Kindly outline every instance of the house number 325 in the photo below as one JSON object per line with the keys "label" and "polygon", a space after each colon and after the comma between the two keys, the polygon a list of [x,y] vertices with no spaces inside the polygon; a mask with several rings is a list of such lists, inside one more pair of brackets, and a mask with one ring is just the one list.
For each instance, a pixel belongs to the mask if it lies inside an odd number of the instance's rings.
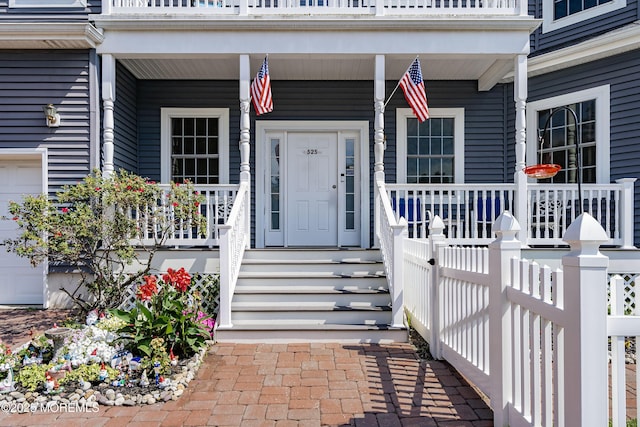
{"label": "house number 325", "polygon": [[307,149],[306,152],[306,154],[310,155],[313,154],[318,154],[318,150],[316,149]]}

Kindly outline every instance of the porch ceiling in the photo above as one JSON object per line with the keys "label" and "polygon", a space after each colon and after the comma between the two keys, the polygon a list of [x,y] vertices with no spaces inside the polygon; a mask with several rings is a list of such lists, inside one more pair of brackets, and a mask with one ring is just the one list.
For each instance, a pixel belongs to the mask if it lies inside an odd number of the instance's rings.
{"label": "porch ceiling", "polygon": [[[302,54],[298,55],[269,55],[270,76],[272,80],[372,80],[374,76],[374,55],[317,55]],[[237,80],[239,76],[239,60],[237,55],[218,55],[210,57],[160,58],[119,58],[120,62],[139,79],[174,80]],[[453,55],[449,56],[420,54],[423,76],[427,80],[479,80],[495,69],[507,69],[499,77],[493,78],[497,81],[513,69],[512,58],[506,55]],[[391,80],[400,78],[414,57],[406,55],[386,55],[386,79]],[[262,60],[263,55],[251,55],[251,69],[257,71]]]}

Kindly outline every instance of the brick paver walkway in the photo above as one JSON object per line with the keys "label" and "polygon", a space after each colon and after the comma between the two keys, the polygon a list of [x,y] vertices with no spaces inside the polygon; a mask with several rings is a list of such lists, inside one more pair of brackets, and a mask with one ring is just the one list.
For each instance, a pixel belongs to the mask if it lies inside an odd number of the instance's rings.
{"label": "brick paver walkway", "polygon": [[[0,413],[0,426],[195,426],[265,426],[272,427],[305,426],[362,426],[366,427],[419,426],[492,426],[492,412],[460,375],[445,362],[420,360],[412,346],[406,343],[387,345],[363,344],[312,344],[279,345],[217,344],[212,346],[196,377],[178,401],[137,407],[100,407],[97,413],[70,412],[19,414]],[[8,327],[0,309],[0,333]],[[6,334],[0,334],[7,341]]]}

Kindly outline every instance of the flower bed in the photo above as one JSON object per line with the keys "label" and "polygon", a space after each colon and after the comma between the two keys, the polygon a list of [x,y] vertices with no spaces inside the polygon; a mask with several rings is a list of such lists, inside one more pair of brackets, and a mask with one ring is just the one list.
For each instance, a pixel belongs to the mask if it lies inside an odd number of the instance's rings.
{"label": "flower bed", "polygon": [[145,277],[145,283],[139,286],[135,307],[127,311],[114,309],[104,313],[90,312],[83,325],[76,324],[69,327],[54,327],[14,351],[0,342],[0,401],[20,402],[27,413],[30,404],[71,403],[92,407],[99,404],[110,405],[126,405],[147,404],[177,399],[194,376],[211,341],[214,321],[200,310],[196,298],[188,292],[193,278],[183,269],[169,271],[159,280],[154,276]]}

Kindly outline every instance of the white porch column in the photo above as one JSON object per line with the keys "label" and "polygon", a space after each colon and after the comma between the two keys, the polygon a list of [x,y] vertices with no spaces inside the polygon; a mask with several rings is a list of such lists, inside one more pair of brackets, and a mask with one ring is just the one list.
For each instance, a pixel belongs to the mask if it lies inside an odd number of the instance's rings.
{"label": "white porch column", "polygon": [[250,246],[251,214],[251,185],[250,162],[250,60],[249,55],[240,55],[240,79],[239,84],[240,106],[240,139],[239,143],[240,153],[240,182],[247,182],[248,192],[246,203],[244,205],[245,212],[244,217],[245,222],[244,229],[248,232],[246,244],[247,250]]}
{"label": "white porch column", "polygon": [[104,54],[102,57],[102,97],[104,114],[103,121],[103,160],[102,171],[105,177],[109,177],[114,172],[114,104],[116,96],[116,92],[115,88],[116,84],[115,80],[116,76],[115,59],[111,54]]}
{"label": "white porch column", "polygon": [[374,169],[376,181],[380,181],[384,182],[384,144],[385,140],[384,129],[384,112],[385,90],[385,55],[376,55],[375,60],[374,100],[375,115],[374,128]]}
{"label": "white porch column", "polygon": [[250,60],[249,55],[240,55],[240,67],[239,90],[240,110],[241,114],[240,119],[240,138],[239,142],[240,156],[240,182],[250,182],[250,92]]}
{"label": "white porch column", "polygon": [[616,183],[623,185],[623,191],[620,206],[620,225],[622,241],[621,247],[625,249],[635,249],[634,242],[634,229],[633,225],[634,221],[634,184],[637,178],[624,178],[616,180]]}
{"label": "white porch column", "polygon": [[517,236],[518,240],[526,245],[529,226],[529,218],[527,210],[527,178],[523,171],[522,171],[526,164],[525,154],[526,152],[526,102],[528,90],[527,85],[527,55],[522,54],[517,56],[514,63],[514,98],[516,111],[515,124],[515,153],[516,157],[514,182],[516,186],[516,197],[513,215],[515,216],[521,228]]}
{"label": "white porch column", "polygon": [[[374,182],[385,182],[384,171],[384,144],[385,140],[384,129],[384,113],[385,91],[385,55],[375,55],[374,85],[374,161]],[[381,214],[379,210],[380,203],[378,203],[378,186],[374,184],[374,247],[379,247],[378,234]]]}

